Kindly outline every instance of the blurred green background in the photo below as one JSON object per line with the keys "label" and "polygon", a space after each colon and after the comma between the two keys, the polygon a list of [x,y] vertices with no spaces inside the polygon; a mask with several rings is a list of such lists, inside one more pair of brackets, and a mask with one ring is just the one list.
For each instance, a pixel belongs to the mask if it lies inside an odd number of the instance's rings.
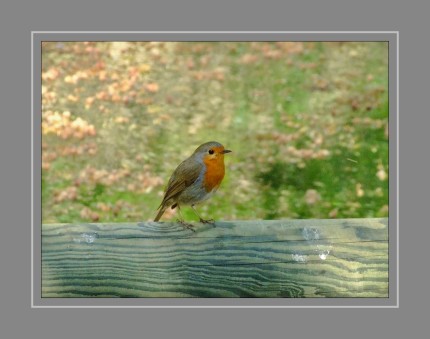
{"label": "blurred green background", "polygon": [[[42,46],[42,209],[43,223],[91,221],[140,221],[153,219],[170,175],[179,163],[191,154],[198,145],[211,140],[219,141],[234,152],[226,156],[226,176],[217,194],[198,208],[204,217],[218,219],[248,219],[386,217],[388,213],[388,44],[383,42],[44,42]],[[197,220],[191,209],[184,207],[183,212],[187,220]],[[175,219],[174,211],[169,210],[162,220]]]}

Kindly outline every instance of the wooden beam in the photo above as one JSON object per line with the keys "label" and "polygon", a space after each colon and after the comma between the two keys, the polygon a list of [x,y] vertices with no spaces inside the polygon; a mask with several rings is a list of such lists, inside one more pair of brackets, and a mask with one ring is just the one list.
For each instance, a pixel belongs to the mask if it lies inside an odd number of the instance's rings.
{"label": "wooden beam", "polygon": [[193,232],[176,223],[98,224],[42,224],[42,297],[388,297],[388,219],[332,219],[328,220],[229,221],[217,222],[215,227],[197,223]]}

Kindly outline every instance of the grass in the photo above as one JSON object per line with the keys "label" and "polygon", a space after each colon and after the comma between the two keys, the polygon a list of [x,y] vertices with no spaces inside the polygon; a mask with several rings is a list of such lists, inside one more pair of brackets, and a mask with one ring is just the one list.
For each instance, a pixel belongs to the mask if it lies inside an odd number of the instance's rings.
{"label": "grass", "polygon": [[[218,140],[234,151],[226,157],[226,176],[220,189],[212,199],[198,208],[202,215],[217,219],[323,218],[388,216],[388,71],[387,44],[375,42],[246,43],[242,42],[214,43],[52,43],[43,44],[42,59],[42,164],[42,208],[43,222],[120,221],[152,220],[161,200],[163,189],[175,167],[202,143],[211,140]],[[186,219],[197,220],[191,209],[182,208]],[[163,220],[175,218],[170,212]]]}

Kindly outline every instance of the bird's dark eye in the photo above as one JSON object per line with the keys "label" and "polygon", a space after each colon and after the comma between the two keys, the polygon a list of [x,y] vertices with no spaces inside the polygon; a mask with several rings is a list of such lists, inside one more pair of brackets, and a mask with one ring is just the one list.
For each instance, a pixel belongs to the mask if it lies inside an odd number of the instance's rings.
{"label": "bird's dark eye", "polygon": [[211,149],[207,152],[210,154],[214,154],[214,150]]}

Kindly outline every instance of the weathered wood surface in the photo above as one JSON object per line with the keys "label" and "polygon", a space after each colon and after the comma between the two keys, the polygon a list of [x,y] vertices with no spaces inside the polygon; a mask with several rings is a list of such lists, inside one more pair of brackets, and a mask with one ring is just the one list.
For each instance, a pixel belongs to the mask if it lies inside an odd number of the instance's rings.
{"label": "weathered wood surface", "polygon": [[175,223],[99,224],[47,224],[42,226],[42,297],[388,297],[388,219],[339,219],[335,220],[301,220],[216,222],[216,227],[196,223],[195,233]]}

